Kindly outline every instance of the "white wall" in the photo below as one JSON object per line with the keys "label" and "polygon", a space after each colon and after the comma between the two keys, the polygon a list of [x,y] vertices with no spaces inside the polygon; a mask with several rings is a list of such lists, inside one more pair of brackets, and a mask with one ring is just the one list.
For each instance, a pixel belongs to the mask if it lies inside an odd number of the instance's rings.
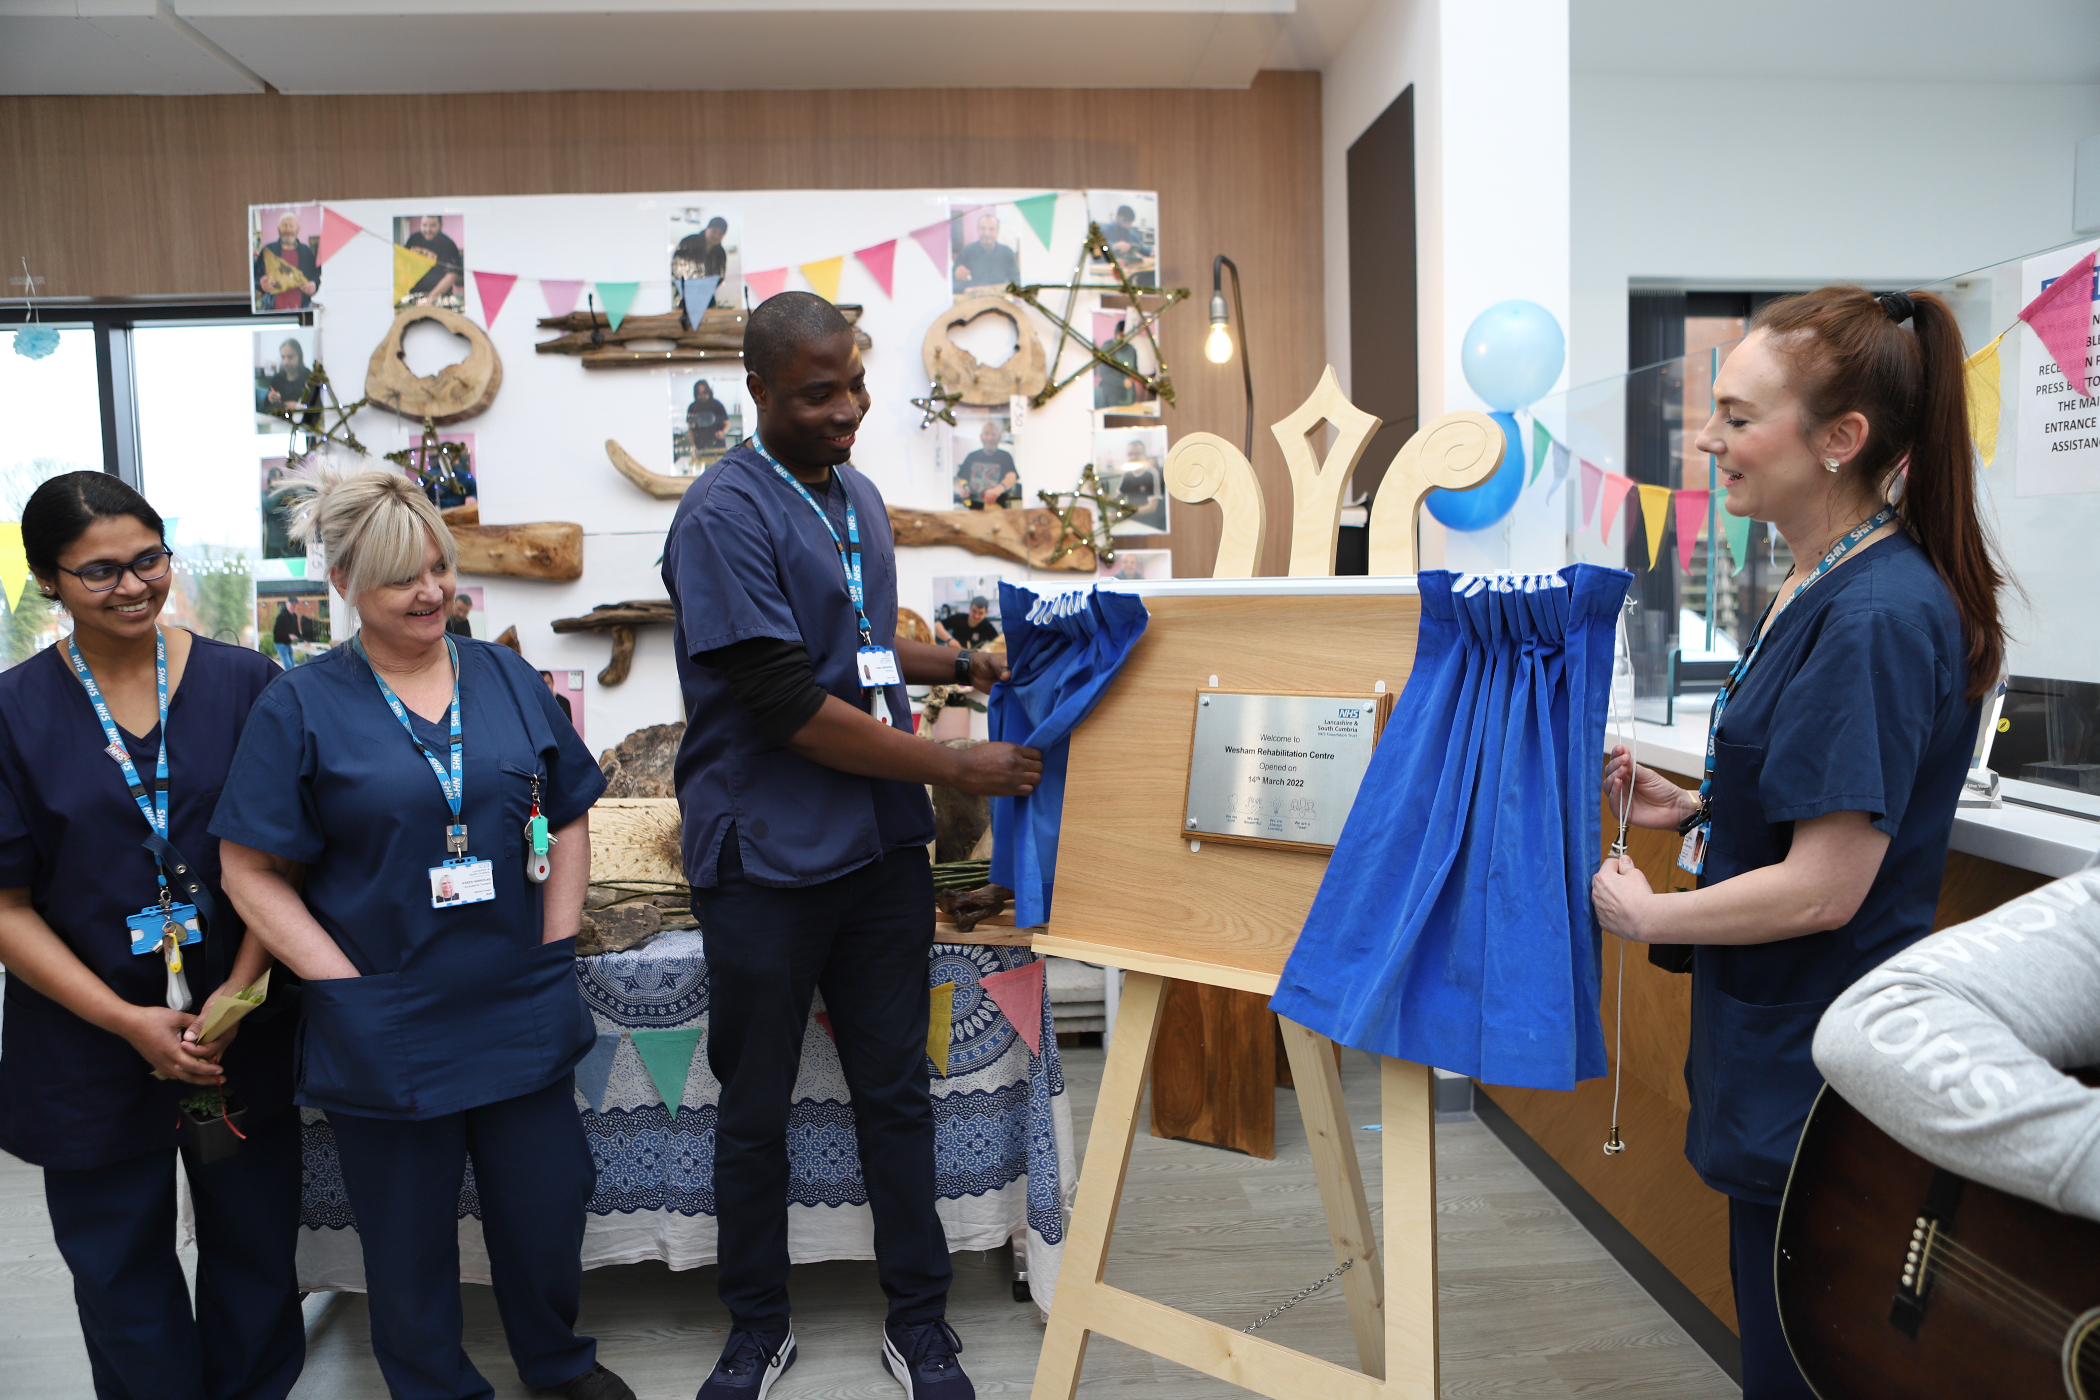
{"label": "white wall", "polygon": [[1748,290],[1852,279],[1879,287],[1915,285],[2063,242],[2071,236],[2075,142],[2100,126],[2100,86],[2027,83],[1916,83],[1579,73],[1573,75],[1571,382],[1578,384],[1625,372],[1627,351],[1626,296],[1629,278],[1672,279],[1688,286]]}

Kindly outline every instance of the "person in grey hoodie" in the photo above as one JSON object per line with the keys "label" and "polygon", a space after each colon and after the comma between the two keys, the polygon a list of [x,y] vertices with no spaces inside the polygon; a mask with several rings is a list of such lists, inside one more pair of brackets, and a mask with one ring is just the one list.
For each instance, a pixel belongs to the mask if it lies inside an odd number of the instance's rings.
{"label": "person in grey hoodie", "polygon": [[1976,919],[1951,926],[1886,960],[1840,995],[1819,1023],[1813,1044],[1814,1062],[1834,1089],[1889,1136],[1939,1167],[2056,1210],[2100,1222],[2100,1093],[2062,1071],[2100,1064],[2100,870],[2087,870],[2044,886]]}

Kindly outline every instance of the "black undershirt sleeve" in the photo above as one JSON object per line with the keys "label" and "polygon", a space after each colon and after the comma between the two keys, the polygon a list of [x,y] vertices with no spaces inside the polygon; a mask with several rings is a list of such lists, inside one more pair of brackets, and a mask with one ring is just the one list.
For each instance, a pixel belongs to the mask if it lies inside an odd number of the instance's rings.
{"label": "black undershirt sleeve", "polygon": [[764,737],[771,743],[783,745],[821,710],[828,693],[817,685],[805,644],[772,638],[750,638],[701,653],[694,659],[701,664],[724,672],[735,698]]}

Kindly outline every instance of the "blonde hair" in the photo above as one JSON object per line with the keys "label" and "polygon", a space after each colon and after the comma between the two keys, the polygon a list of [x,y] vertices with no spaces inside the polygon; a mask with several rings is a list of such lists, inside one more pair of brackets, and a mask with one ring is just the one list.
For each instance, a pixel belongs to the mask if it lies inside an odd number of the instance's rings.
{"label": "blonde hair", "polygon": [[412,578],[423,571],[426,540],[436,542],[447,571],[457,564],[457,544],[438,510],[406,474],[385,468],[348,471],[324,465],[314,476],[293,479],[277,495],[292,506],[291,539],[319,543],[328,568],[345,573],[344,595],[351,600],[372,588]]}

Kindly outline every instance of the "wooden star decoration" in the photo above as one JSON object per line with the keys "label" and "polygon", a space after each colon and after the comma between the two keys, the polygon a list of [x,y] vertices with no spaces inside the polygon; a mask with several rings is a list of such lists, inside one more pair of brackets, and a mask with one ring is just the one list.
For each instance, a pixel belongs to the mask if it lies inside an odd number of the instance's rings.
{"label": "wooden star decoration", "polygon": [[464,443],[443,441],[439,438],[432,419],[425,416],[420,441],[416,446],[384,454],[384,459],[401,467],[415,477],[420,488],[434,500],[442,488],[463,496],[467,493],[467,485],[461,474],[468,461],[468,449]]}
{"label": "wooden star decoration", "polygon": [[[361,456],[368,453],[349,425],[349,419],[369,404],[369,398],[361,398],[346,406],[340,403],[322,363],[317,359],[312,368],[300,403],[267,409],[268,413],[291,424],[296,433],[304,433],[307,439],[304,450],[287,453],[287,466],[296,468],[305,458],[325,443],[343,447]],[[333,415],[333,424],[323,421],[327,415]]]}
{"label": "wooden star decoration", "polygon": [[948,391],[936,380],[931,385],[928,396],[921,398],[913,398],[910,404],[922,412],[921,430],[928,428],[937,420],[957,427],[957,420],[953,411],[954,405],[963,399],[962,391]]}
{"label": "wooden star decoration", "polygon": [[[1070,282],[1061,287],[1052,284],[1008,285],[1006,291],[1026,301],[1060,331],[1045,386],[1029,400],[1032,407],[1039,407],[1097,364],[1130,378],[1151,395],[1172,404],[1175,400],[1171,377],[1152,327],[1166,310],[1189,295],[1188,288],[1166,290],[1136,287],[1108,245],[1097,223],[1090,223],[1087,240]],[[1091,336],[1072,326],[1070,319],[1081,290],[1121,295],[1136,314],[1134,328],[1126,318],[1124,331],[1105,344],[1097,344]],[[1131,363],[1115,358],[1119,352],[1131,346],[1140,334],[1151,347],[1157,372],[1148,376]],[[1089,358],[1061,379],[1057,373],[1067,340],[1087,350]],[[1080,280],[1089,260],[1107,263],[1117,280],[1113,283],[1090,283]],[[1061,316],[1042,304],[1040,292],[1065,291],[1065,314]],[[1157,299],[1158,305],[1147,307],[1145,298]]]}
{"label": "wooden star decoration", "polygon": [[[1108,494],[1101,485],[1093,465],[1089,463],[1083,472],[1076,490],[1066,493],[1039,491],[1038,495],[1043,504],[1057,514],[1062,531],[1059,543],[1048,561],[1053,566],[1079,548],[1091,548],[1101,564],[1113,564],[1115,557],[1112,529],[1115,525],[1135,514],[1138,509],[1118,496]],[[1092,502],[1094,509],[1090,514],[1081,502]],[[1068,499],[1060,506],[1060,496]]]}

